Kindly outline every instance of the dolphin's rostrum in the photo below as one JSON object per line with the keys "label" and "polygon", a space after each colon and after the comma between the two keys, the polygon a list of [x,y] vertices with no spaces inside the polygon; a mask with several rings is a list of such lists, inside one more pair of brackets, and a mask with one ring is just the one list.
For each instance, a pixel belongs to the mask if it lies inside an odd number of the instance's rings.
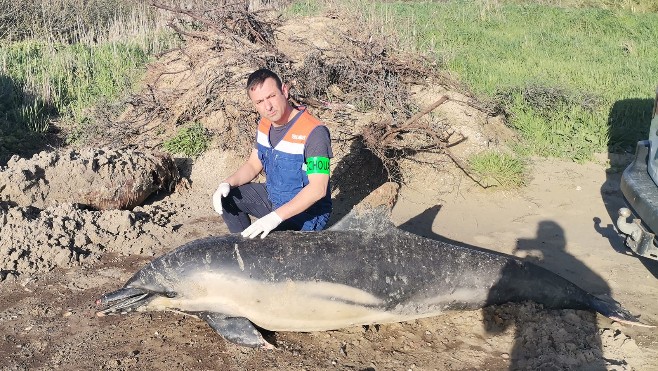
{"label": "dolphin's rostrum", "polygon": [[428,239],[398,229],[390,223],[384,210],[374,209],[366,215],[351,213],[329,230],[318,232],[276,232],[263,239],[243,239],[239,234],[205,238],[190,242],[153,261],[140,270],[120,289],[102,296],[97,302],[99,316],[132,311],[174,310],[198,316],[230,342],[253,347],[270,347],[255,326],[272,331],[320,331],[367,324],[404,321],[436,315],[450,310],[473,309],[509,302],[535,301],[547,308],[565,308],[593,310],[620,322],[642,325],[634,316],[614,301],[598,298],[558,275],[531,263],[516,258],[466,246]]}

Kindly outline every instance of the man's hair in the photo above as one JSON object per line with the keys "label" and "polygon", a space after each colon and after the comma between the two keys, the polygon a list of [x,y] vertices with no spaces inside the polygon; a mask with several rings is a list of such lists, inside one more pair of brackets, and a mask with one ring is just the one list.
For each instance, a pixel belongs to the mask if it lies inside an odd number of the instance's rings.
{"label": "man's hair", "polygon": [[260,86],[264,83],[267,78],[272,78],[274,79],[279,90],[282,90],[282,84],[281,80],[278,75],[270,70],[265,68],[262,68],[250,74],[247,81],[247,92],[251,91],[254,88]]}

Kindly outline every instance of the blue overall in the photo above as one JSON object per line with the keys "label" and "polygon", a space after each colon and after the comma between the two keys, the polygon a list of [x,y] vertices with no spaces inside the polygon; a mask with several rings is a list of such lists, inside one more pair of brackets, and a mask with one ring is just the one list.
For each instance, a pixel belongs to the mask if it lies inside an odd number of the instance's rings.
{"label": "blue overall", "polygon": [[[306,171],[304,151],[306,140],[313,129],[322,123],[304,111],[288,130],[283,139],[273,149],[269,140],[269,130],[272,124],[263,118],[259,124],[257,142],[258,156],[263,166],[266,176],[266,187],[273,210],[288,202],[298,194],[302,188],[310,183]],[[332,207],[330,189],[328,185],[326,195],[306,210],[286,220],[286,224],[291,224],[294,229],[305,231],[322,230],[329,219]]]}

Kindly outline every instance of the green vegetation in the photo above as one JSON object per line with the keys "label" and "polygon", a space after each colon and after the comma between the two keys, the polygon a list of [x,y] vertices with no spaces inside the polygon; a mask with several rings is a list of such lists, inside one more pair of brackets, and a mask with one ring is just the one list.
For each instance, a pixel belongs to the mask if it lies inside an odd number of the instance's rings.
{"label": "green vegetation", "polygon": [[525,185],[526,179],[525,177],[526,169],[524,162],[514,155],[495,151],[484,151],[469,158],[469,164],[473,173],[482,185],[486,187],[499,187],[503,189],[514,189]]}
{"label": "green vegetation", "polygon": [[206,151],[210,143],[210,138],[206,130],[201,123],[197,122],[186,125],[187,126],[180,129],[175,136],[163,143],[163,148],[168,152],[172,154],[182,154],[188,157],[194,158]]}
{"label": "green vegetation", "polygon": [[[631,11],[626,2],[606,1],[607,7],[592,8],[586,1],[571,1],[580,8],[569,8],[540,4],[549,2],[448,1],[444,2],[379,2],[361,8],[371,22],[378,22],[399,34],[407,48],[433,54],[446,69],[454,72],[478,94],[501,99],[512,123],[525,140],[523,153],[568,158],[578,161],[588,160],[594,152],[633,148],[636,141],[646,137],[652,100],[658,74],[658,49],[654,42],[658,37],[658,14]],[[551,101],[548,108],[535,99],[537,91],[540,95],[546,92],[559,93],[547,97]],[[653,3],[641,1],[645,9],[650,10]]]}
{"label": "green vegetation", "polygon": [[289,6],[284,9],[284,14],[291,16],[301,17],[308,16],[316,16],[323,10],[323,5],[327,4],[316,0],[297,0],[292,2]]}
{"label": "green vegetation", "polygon": [[[375,30],[397,33],[403,49],[429,54],[471,87],[475,93],[498,102],[504,109],[512,126],[521,134],[522,142],[513,146],[519,156],[552,156],[585,161],[595,152],[610,150],[632,150],[636,141],[646,137],[658,69],[658,46],[658,3],[654,0],[452,0],[437,2],[336,0],[332,1],[296,0],[285,11],[288,16],[316,15],[341,4],[361,15]],[[133,0],[0,0],[0,83],[0,165],[10,154],[20,152],[42,142],[53,120],[73,135],[69,139],[81,138],[94,119],[92,111],[96,103],[117,101],[134,86],[152,56],[177,42],[165,26],[166,18],[147,5]],[[194,148],[199,138],[181,146]],[[475,158],[475,162],[496,163]]]}
{"label": "green vegetation", "polygon": [[32,119],[49,114],[68,115],[77,123],[84,121],[84,109],[91,106],[100,98],[114,98],[131,86],[140,75],[151,51],[145,50],[134,44],[120,43],[105,43],[96,45],[49,43],[38,40],[27,40],[4,45],[0,51],[0,60],[6,61],[2,71],[5,76],[13,81],[13,88],[10,93],[15,97],[13,110],[23,112],[27,107],[33,115],[22,115],[14,116],[18,123],[41,132],[47,129],[47,125],[34,125]]}
{"label": "green vegetation", "polygon": [[0,39],[11,42],[31,39],[50,40],[68,43],[101,41],[110,39],[123,38],[130,34],[136,36],[160,27],[156,14],[148,5],[132,0],[0,0],[0,34]]}
{"label": "green vegetation", "polygon": [[[132,88],[144,71],[144,66],[151,56],[171,46],[176,40],[159,24],[165,24],[149,7],[127,0],[61,0],[53,3],[42,1],[18,1],[0,0],[0,7],[9,11],[0,15],[0,133],[0,164],[13,153],[27,153],[29,148],[44,142],[41,134],[48,132],[51,122],[56,121],[70,133],[80,133],[91,120],[89,112],[98,101],[115,101]],[[69,139],[81,136],[73,135]]]}
{"label": "green vegetation", "polygon": [[520,4],[536,3],[546,5],[551,5],[566,8],[597,8],[613,10],[623,10],[635,12],[658,12],[658,3],[654,0],[536,0],[532,1],[526,0],[508,0],[505,2]]}

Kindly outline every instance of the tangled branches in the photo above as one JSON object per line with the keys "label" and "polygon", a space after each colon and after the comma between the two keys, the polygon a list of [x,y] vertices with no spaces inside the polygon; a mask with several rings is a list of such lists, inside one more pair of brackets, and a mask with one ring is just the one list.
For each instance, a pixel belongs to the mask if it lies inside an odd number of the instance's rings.
{"label": "tangled branches", "polygon": [[460,160],[451,154],[449,147],[457,144],[466,139],[462,136],[456,140],[451,139],[455,134],[446,122],[427,120],[422,120],[425,116],[450,99],[445,94],[429,106],[415,114],[400,125],[396,125],[389,119],[376,122],[364,128],[362,137],[365,145],[382,161],[388,172],[392,177],[391,181],[404,182],[395,174],[400,174],[398,167],[398,160],[422,151],[431,151],[445,154],[452,162],[469,176],[466,165]]}
{"label": "tangled branches", "polygon": [[[366,134],[373,134],[364,136],[366,141],[371,148],[377,143],[386,148],[402,149],[395,144],[394,138],[404,133],[414,132],[418,132],[426,135],[432,139],[431,143],[425,147],[419,149],[426,149],[441,148],[445,140],[442,136],[443,133],[436,133],[431,126],[425,122],[419,122],[418,119],[431,111],[448,100],[448,97],[444,95],[429,107],[416,114],[406,121],[401,125],[393,128],[392,123],[384,121],[378,123],[369,128]],[[378,131],[383,133],[380,135],[373,135]]]}
{"label": "tangled branches", "polygon": [[[399,174],[398,161],[422,151],[430,151],[448,154],[446,150],[454,134],[446,121],[429,114],[449,99],[443,96],[425,109],[421,109],[410,93],[410,86],[434,84],[453,90],[459,87],[449,78],[441,74],[437,66],[418,56],[404,56],[383,46],[370,35],[343,36],[345,43],[332,49],[316,50],[308,55],[300,69],[289,71],[287,78],[294,82],[293,96],[300,102],[322,109],[350,109],[361,113],[374,112],[381,118],[362,127],[360,137],[367,148],[382,160],[389,174]],[[391,179],[398,182],[402,179]]]}
{"label": "tangled branches", "polygon": [[249,43],[272,47],[274,38],[273,24],[260,21],[257,17],[258,12],[250,11],[248,2],[236,0],[232,1],[223,0],[209,3],[213,5],[208,8],[208,2],[202,1],[197,4],[193,2],[185,7],[179,5],[169,4],[160,1],[153,0],[149,1],[153,7],[173,13],[168,25],[178,33],[184,36],[208,40],[212,37],[229,38],[239,42],[246,39]]}
{"label": "tangled branches", "polygon": [[[163,2],[172,0],[152,0],[153,7],[173,13],[170,25],[186,39],[186,45],[162,61],[159,71],[151,71],[149,82],[150,93],[145,91],[131,118],[141,118],[145,130],[161,123],[174,126],[191,121],[198,121],[209,127],[219,140],[219,148],[240,151],[251,148],[257,118],[245,94],[244,87],[248,75],[256,68],[267,67],[279,74],[290,87],[291,101],[313,107],[313,113],[329,124],[338,126],[336,131],[346,142],[358,141],[381,160],[392,180],[402,182],[398,162],[422,152],[445,154],[460,167],[465,168],[450,154],[449,147],[465,139],[457,134],[444,114],[449,101],[454,108],[455,98],[446,92],[456,92],[469,98],[469,92],[443,72],[436,64],[420,56],[401,53],[359,23],[342,20],[298,20],[281,28],[263,12],[249,10],[248,2],[223,0],[209,8],[204,0],[189,8]],[[411,93],[419,89],[429,91],[436,101],[428,102]],[[475,105],[478,101],[474,100],[460,104]],[[279,32],[274,39],[275,28]]]}

